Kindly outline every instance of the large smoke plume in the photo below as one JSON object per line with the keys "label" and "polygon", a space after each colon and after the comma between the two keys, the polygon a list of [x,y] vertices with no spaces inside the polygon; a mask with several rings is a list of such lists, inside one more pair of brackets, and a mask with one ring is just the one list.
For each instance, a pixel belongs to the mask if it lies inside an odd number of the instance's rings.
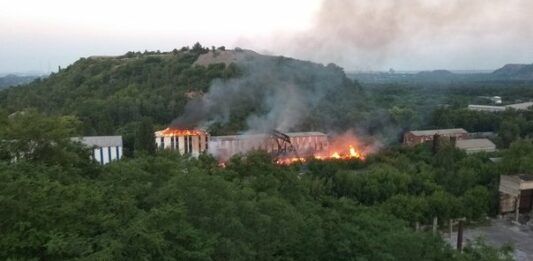
{"label": "large smoke plume", "polygon": [[213,123],[227,123],[231,121],[231,117],[244,117],[247,126],[242,126],[249,132],[263,133],[276,129],[284,132],[304,129],[304,123],[306,129],[326,129],[330,125],[334,124],[330,118],[322,108],[324,102],[333,94],[351,88],[356,88],[350,91],[355,94],[357,86],[347,79],[341,68],[334,65],[325,66],[309,62],[304,62],[282,57],[262,56],[250,51],[238,50],[236,51],[225,51],[237,56],[240,51],[246,53],[237,63],[242,72],[242,76],[228,80],[217,80],[212,83],[208,93],[192,101],[186,106],[184,114],[175,120],[171,125],[178,128],[207,127]]}
{"label": "large smoke plume", "polygon": [[[348,69],[374,69],[389,66],[400,66],[404,68],[425,69],[435,69],[435,67],[446,67],[450,69],[463,68],[496,68],[506,63],[524,61],[525,56],[533,60],[533,52],[529,46],[533,41],[533,26],[531,26],[531,15],[533,11],[533,1],[526,0],[348,0],[324,0],[309,29],[301,32],[280,33],[261,39],[260,43],[253,40],[244,40],[254,48],[262,48],[295,57],[322,62],[334,62]],[[265,47],[265,43],[270,41],[271,47]]]}

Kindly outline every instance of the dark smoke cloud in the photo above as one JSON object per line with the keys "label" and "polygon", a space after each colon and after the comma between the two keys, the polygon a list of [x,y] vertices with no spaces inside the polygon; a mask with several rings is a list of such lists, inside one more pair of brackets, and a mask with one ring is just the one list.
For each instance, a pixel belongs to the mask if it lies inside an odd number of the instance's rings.
{"label": "dark smoke cloud", "polygon": [[254,44],[259,48],[264,48],[291,56],[322,62],[334,62],[350,69],[369,69],[391,65],[399,65],[404,67],[432,69],[443,66],[455,68],[495,68],[509,62],[520,61],[533,62],[533,52],[530,47],[533,42],[533,26],[531,26],[531,15],[533,11],[533,1],[529,0],[324,0],[311,28],[303,32],[287,34],[277,34],[271,37],[271,48],[264,47],[264,42]]}
{"label": "dark smoke cloud", "polygon": [[[234,53],[233,57],[242,57],[237,62],[243,76],[229,80],[217,80],[212,83],[208,93],[197,99],[192,101],[186,106],[185,113],[172,122],[171,126],[180,128],[208,127],[215,122],[223,124],[229,122],[232,115],[244,115],[248,132],[267,132],[274,129],[282,131],[291,131],[296,130],[311,117],[327,122],[329,115],[318,115],[315,111],[321,104],[328,93],[345,88],[347,80],[342,69],[334,65],[325,66],[309,62],[304,62],[282,57],[264,56],[248,51],[227,51],[223,55]],[[240,52],[247,52],[246,56],[236,55]]]}

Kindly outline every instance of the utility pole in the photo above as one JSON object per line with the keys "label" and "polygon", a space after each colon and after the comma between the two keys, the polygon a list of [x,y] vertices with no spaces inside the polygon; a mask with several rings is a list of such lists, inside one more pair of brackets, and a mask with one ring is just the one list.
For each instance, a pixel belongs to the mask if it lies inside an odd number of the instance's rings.
{"label": "utility pole", "polygon": [[463,246],[463,227],[464,223],[463,219],[459,219],[458,227],[457,242],[457,250],[461,252],[462,252]]}

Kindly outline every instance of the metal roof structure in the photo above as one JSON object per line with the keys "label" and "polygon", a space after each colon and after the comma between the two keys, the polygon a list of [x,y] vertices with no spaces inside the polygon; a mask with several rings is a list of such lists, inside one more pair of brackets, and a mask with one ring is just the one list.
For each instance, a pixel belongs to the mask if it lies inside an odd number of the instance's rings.
{"label": "metal roof structure", "polygon": [[446,129],[426,130],[418,130],[410,131],[410,133],[416,136],[431,136],[436,134],[441,135],[463,134],[465,134],[469,133],[465,130],[461,128],[456,128],[454,129]]}
{"label": "metal roof structure", "polygon": [[491,152],[496,151],[496,146],[493,142],[488,139],[484,138],[480,138],[482,139],[473,139],[457,140],[456,143],[456,147],[464,150],[468,153],[483,152],[481,151],[487,152]]}
{"label": "metal roof structure", "polygon": [[518,110],[526,110],[530,107],[533,106],[533,102],[525,102],[523,103],[513,104],[507,105],[504,107],[511,108]]}
{"label": "metal roof structure", "polygon": [[533,102],[522,102],[524,103],[511,104],[502,106],[482,105],[468,105],[468,109],[472,110],[483,111],[489,111],[494,112],[505,111],[506,109],[511,108],[517,110],[527,110],[530,108],[529,107],[533,106]]}
{"label": "metal roof structure", "polygon": [[[268,134],[244,134],[240,135],[236,135],[216,136],[211,136],[210,139],[213,140],[226,140],[247,139],[252,139],[271,138],[272,135]],[[312,136],[325,136],[327,135],[321,132],[291,132],[289,133],[284,133],[288,136],[291,137]]]}
{"label": "metal roof structure", "polygon": [[89,136],[85,137],[76,137],[71,140],[76,141],[81,143],[89,147],[114,147],[123,146],[122,136]]}
{"label": "metal roof structure", "polygon": [[485,111],[490,111],[492,112],[505,111],[507,107],[503,106],[483,105],[482,105],[468,105],[468,109],[470,110]]}

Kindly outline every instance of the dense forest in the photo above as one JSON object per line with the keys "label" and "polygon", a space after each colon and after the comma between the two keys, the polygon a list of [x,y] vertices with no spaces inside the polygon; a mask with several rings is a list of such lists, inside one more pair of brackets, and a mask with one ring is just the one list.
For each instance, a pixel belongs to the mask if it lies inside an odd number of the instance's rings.
{"label": "dense forest", "polygon": [[[81,122],[70,116],[46,116],[33,111],[9,116],[5,112],[0,115],[0,134],[4,139],[0,146],[0,205],[2,209],[0,259],[23,259],[62,260],[66,259],[113,260],[355,260],[511,260],[509,248],[495,249],[487,246],[481,241],[472,242],[462,253],[454,250],[438,236],[424,230],[415,230],[415,224],[428,225],[435,216],[444,228],[449,219],[466,217],[469,223],[482,221],[485,216],[495,211],[495,188],[499,171],[520,171],[531,166],[533,144],[529,139],[515,142],[500,165],[495,165],[482,155],[467,155],[451,146],[442,145],[437,152],[425,145],[413,148],[391,147],[362,161],[314,161],[306,165],[279,166],[273,163],[269,155],[258,151],[243,157],[235,157],[222,169],[210,155],[192,159],[163,151],[156,154],[143,154],[104,166],[91,162],[88,151],[64,137],[75,135]],[[516,161],[516,153],[525,156]],[[13,155],[19,156],[12,162]]]}
{"label": "dense forest", "polygon": [[[462,253],[457,251],[429,228],[436,217],[441,229],[446,229],[448,220],[465,218],[468,225],[482,224],[487,217],[497,215],[499,175],[524,173],[533,171],[533,115],[530,110],[493,113],[468,111],[465,105],[481,100],[480,96],[500,95],[507,101],[527,100],[533,97],[529,83],[477,82],[445,84],[369,84],[349,79],[340,68],[334,65],[323,66],[282,57],[268,58],[276,66],[270,79],[295,83],[304,90],[316,90],[319,79],[334,79],[298,127],[314,131],[323,124],[332,129],[356,128],[358,132],[383,141],[384,147],[364,160],[313,160],[288,166],[276,165],[266,152],[258,151],[234,157],[223,168],[208,154],[196,159],[154,149],[152,131],[166,126],[186,111],[186,104],[208,93],[213,82],[233,81],[246,76],[250,69],[235,63],[219,63],[202,66],[194,64],[200,55],[224,48],[207,49],[198,44],[169,52],[130,52],[122,56],[84,58],[45,79],[39,79],[27,85],[0,91],[0,197],[1,219],[0,260],[60,260],[75,259],[98,260],[271,260],[512,260],[510,247],[492,248],[481,240],[469,243]],[[497,153],[468,155],[445,142],[436,147],[424,144],[409,148],[399,145],[404,130],[440,127],[464,128],[472,132],[495,132],[493,139],[501,150]],[[75,136],[120,134],[125,138],[125,159],[102,166],[91,161],[88,150],[70,139]],[[224,134],[242,131],[250,114],[262,112],[252,100],[241,98],[226,121],[212,123],[211,133]],[[501,161],[493,162],[488,157],[501,156]],[[264,90],[262,86],[245,85]]]}

